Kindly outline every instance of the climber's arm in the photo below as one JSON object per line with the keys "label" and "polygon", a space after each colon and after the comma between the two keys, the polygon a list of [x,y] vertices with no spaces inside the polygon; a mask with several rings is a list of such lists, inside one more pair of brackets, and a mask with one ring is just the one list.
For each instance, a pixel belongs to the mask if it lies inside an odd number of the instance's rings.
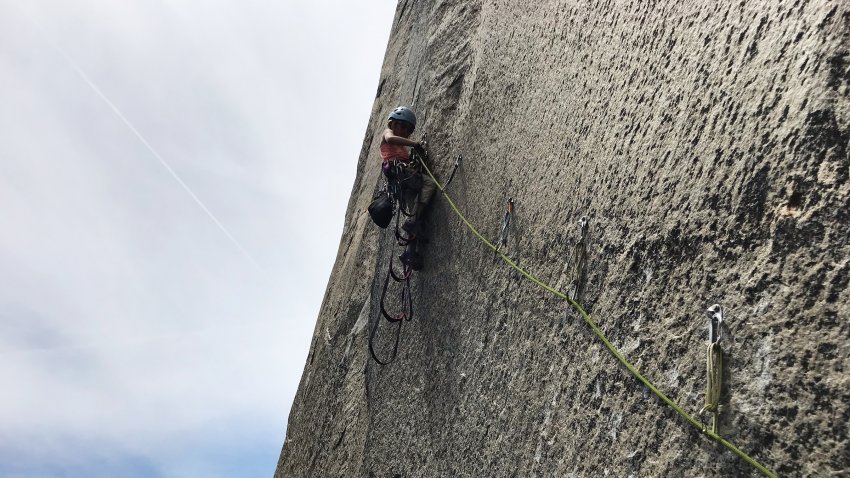
{"label": "climber's arm", "polygon": [[406,146],[415,147],[420,145],[419,141],[410,140],[410,139],[395,135],[394,136],[393,131],[388,128],[384,130],[383,137],[384,142],[390,144]]}

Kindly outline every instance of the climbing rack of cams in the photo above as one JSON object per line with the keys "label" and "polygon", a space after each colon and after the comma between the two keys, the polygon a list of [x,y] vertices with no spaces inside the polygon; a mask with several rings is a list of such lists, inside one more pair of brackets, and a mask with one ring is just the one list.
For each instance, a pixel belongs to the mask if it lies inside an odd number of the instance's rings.
{"label": "climbing rack of cams", "polygon": [[[405,172],[401,166],[393,166],[397,169],[386,176],[386,189],[394,205],[394,243],[380,298],[380,308],[381,316],[374,321],[370,330],[368,344],[370,355],[379,365],[386,365],[394,361],[397,357],[403,322],[411,320],[414,314],[411,287],[411,280],[414,270],[409,263],[402,263],[400,267],[395,266],[395,257],[401,258],[405,252],[397,256],[395,248],[399,246],[406,248],[415,248],[417,239],[415,233],[409,233],[400,226],[402,216],[409,217],[415,216],[418,192],[421,187],[421,176],[418,182]],[[387,323],[395,325],[392,342],[392,347],[387,357],[381,358],[376,346],[376,338],[383,318]],[[417,175],[421,174],[422,164],[427,158],[427,149],[413,150],[411,156],[418,166]],[[395,307],[388,310],[387,302],[388,295],[395,295],[398,299]],[[390,289],[396,289],[393,294],[389,294]]]}

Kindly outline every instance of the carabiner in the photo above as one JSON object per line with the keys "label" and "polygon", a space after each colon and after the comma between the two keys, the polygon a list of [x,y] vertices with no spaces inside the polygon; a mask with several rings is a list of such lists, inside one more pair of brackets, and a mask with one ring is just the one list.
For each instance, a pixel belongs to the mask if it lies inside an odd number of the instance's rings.
{"label": "carabiner", "polygon": [[709,344],[718,344],[722,338],[722,332],[725,312],[723,308],[720,304],[715,304],[706,309],[706,313],[708,320]]}

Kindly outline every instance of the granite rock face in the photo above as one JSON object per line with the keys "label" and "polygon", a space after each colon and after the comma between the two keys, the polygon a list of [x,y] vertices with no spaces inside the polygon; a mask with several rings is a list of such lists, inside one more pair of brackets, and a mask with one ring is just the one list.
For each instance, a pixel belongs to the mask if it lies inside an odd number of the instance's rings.
{"label": "granite rock face", "polygon": [[[398,5],[370,123],[366,133],[339,250],[288,427],[276,476],[346,477],[521,476],[703,477],[762,476],[751,465],[706,437],[660,401],[615,360],[579,316],[561,301],[505,265],[470,232],[439,194],[432,203],[426,231],[425,269],[413,277],[415,319],[404,324],[398,360],[383,367],[368,358],[368,326],[379,319],[379,298],[389,258],[400,253],[388,231],[378,229],[363,212],[381,183],[378,148],[387,113],[398,104],[410,105],[421,119],[417,134],[427,131],[436,175],[445,180],[457,154],[465,159],[448,192],[482,234],[496,240],[507,197],[515,198],[516,207],[506,253],[533,274],[562,291],[569,284],[572,250],[579,238],[578,218],[590,218],[582,303],[610,339],[643,374],[692,415],[704,405],[707,307],[717,302],[727,309],[720,434],[781,476],[850,476],[850,30],[850,3],[838,0],[677,2],[431,1],[401,0]],[[383,322],[378,346],[388,351],[390,330]]]}

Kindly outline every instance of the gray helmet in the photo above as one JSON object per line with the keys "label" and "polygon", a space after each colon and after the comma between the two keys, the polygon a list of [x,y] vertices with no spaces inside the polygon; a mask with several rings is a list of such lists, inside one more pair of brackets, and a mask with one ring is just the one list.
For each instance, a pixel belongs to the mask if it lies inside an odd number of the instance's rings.
{"label": "gray helmet", "polygon": [[416,117],[412,110],[403,106],[395,108],[389,116],[388,121],[392,120],[405,122],[411,125],[415,130],[416,124]]}

